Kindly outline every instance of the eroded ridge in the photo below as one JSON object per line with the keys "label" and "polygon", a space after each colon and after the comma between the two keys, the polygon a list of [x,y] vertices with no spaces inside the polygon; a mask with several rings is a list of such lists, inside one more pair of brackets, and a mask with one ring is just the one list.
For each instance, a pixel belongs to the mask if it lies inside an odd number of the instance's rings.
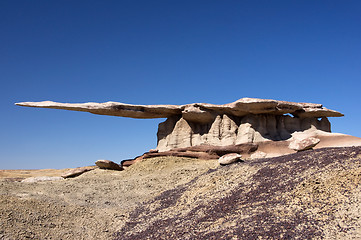
{"label": "eroded ridge", "polygon": [[243,98],[234,102],[226,104],[220,105],[205,103],[195,103],[183,105],[135,105],[115,102],[97,103],[60,103],[48,101],[40,102],[25,102],[17,103],[15,105],[31,107],[61,109],[88,112],[95,114],[116,116],[145,119],[150,118],[168,118],[165,122],[159,124],[157,146],[157,151],[167,151],[176,148],[181,148],[202,145],[208,145],[223,146],[257,142],[286,140],[292,137],[293,132],[302,132],[308,130],[330,132],[331,127],[327,117],[340,117],[344,115],[339,112],[325,108],[321,104],[309,103],[301,103],[275,100],[269,99]]}

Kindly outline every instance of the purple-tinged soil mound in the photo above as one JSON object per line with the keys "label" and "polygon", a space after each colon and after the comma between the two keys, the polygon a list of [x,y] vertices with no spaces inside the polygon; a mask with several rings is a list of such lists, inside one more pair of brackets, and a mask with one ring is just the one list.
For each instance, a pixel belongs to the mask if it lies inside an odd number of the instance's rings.
{"label": "purple-tinged soil mound", "polygon": [[[7,178],[0,179],[0,239],[201,239],[357,239],[361,234],[361,147],[315,149],[274,158],[248,160],[221,167],[216,160],[203,160],[180,157],[158,157],[145,159],[130,166],[123,171],[117,171],[98,169],[84,173],[78,177],[54,181],[38,182],[21,182],[14,177],[25,177],[17,171],[3,171],[2,175]],[[53,170],[26,170],[26,177],[36,176],[54,176]]]}
{"label": "purple-tinged soil mound", "polygon": [[198,176],[189,182],[162,193],[151,200],[139,206],[130,215],[128,220],[116,235],[116,239],[268,239],[315,239],[322,238],[351,239],[359,234],[361,230],[360,209],[361,194],[359,185],[361,180],[361,147],[352,147],[350,148],[335,148],[312,150],[280,157],[243,162],[210,170]]}

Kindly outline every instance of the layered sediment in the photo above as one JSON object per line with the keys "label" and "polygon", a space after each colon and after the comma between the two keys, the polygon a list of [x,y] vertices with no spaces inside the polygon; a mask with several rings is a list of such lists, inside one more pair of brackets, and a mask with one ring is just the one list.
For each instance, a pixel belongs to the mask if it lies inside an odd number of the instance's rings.
{"label": "layered sediment", "polygon": [[157,147],[157,151],[167,151],[176,148],[181,148],[202,145],[224,146],[241,144],[246,143],[254,143],[271,140],[275,141],[290,139],[293,133],[308,130],[319,130],[327,132],[331,131],[330,123],[327,118],[344,116],[339,112],[325,108],[321,104],[280,101],[268,99],[243,98],[231,103],[220,105],[204,103],[197,103],[182,105],[134,105],[115,102],[97,103],[58,103],[49,101],[39,102],[28,102],[16,103],[16,105],[32,107],[61,109],[88,112],[95,114],[116,116],[145,119],[148,118],[167,118],[167,120],[159,125],[157,136],[158,136]]}
{"label": "layered sediment", "polygon": [[286,140],[292,137],[292,133],[308,130],[319,130],[327,132],[331,132],[331,126],[329,120],[325,117],[319,119],[314,117],[304,118],[298,118],[285,115],[263,114],[250,114],[242,117],[231,116],[224,114],[215,117],[214,121],[206,124],[201,124],[197,122],[188,121],[180,116],[176,116],[169,118],[164,122],[159,124],[157,138],[158,136],[158,144],[157,149],[160,151],[166,151],[175,148],[182,148],[206,144],[216,146],[222,146],[261,142],[271,140],[273,141]]}

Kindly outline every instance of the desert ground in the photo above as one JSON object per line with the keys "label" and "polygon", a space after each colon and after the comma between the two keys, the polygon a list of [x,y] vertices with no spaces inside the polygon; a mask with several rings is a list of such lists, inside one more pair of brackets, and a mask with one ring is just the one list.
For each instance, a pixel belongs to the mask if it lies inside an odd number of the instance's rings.
{"label": "desert ground", "polygon": [[179,158],[156,158],[138,163],[123,171],[102,170],[98,169],[85,173],[78,177],[55,181],[48,181],[31,183],[19,182],[23,178],[37,176],[59,176],[69,169],[59,170],[1,170],[0,195],[1,206],[0,217],[0,239],[112,239],[116,231],[121,229],[131,213],[137,206],[145,203],[161,193],[191,181],[195,177],[202,174],[210,169],[214,169],[218,167],[217,161],[210,161]]}
{"label": "desert ground", "polygon": [[22,179],[35,176],[59,176],[69,169],[55,170],[50,169],[38,170],[0,170],[0,239],[242,239],[361,239],[361,147],[355,147],[328,147],[305,151],[276,157],[247,160],[224,166],[219,165],[217,160],[204,160],[176,157],[161,157],[146,159],[133,165],[122,171],[95,169],[74,178],[39,182],[21,182]]}

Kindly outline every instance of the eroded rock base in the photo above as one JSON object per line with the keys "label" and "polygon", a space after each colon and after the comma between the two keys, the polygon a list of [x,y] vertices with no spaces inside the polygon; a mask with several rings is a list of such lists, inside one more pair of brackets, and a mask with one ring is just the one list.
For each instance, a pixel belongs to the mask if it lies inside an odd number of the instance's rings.
{"label": "eroded rock base", "polygon": [[182,148],[201,145],[204,144],[216,146],[222,146],[235,145],[247,143],[256,143],[270,140],[275,141],[286,140],[292,137],[292,133],[311,129],[331,132],[331,128],[330,123],[327,117],[319,118],[314,117],[304,118],[298,118],[287,115],[261,114],[250,114],[243,117],[239,117],[223,114],[221,115],[215,115],[213,119],[207,123],[193,122],[185,119],[180,115],[169,117],[166,121],[159,124],[157,136],[158,142],[157,150],[161,152],[170,150],[176,148]]}

